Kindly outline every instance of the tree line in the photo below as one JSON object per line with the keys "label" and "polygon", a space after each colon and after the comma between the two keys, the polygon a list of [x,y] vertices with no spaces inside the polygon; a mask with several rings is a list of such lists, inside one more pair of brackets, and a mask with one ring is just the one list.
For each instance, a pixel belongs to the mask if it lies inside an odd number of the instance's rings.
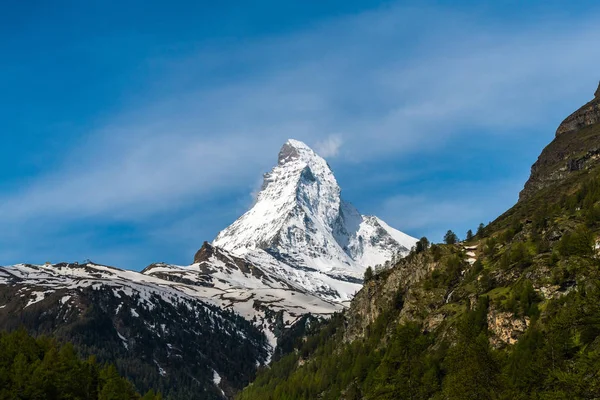
{"label": "tree line", "polygon": [[151,391],[142,396],[136,391],[132,383],[118,374],[116,368],[110,364],[100,365],[93,356],[85,360],[80,359],[70,343],[60,345],[56,340],[46,337],[33,338],[24,329],[10,333],[4,332],[0,333],[0,399],[39,400],[161,400],[162,396]]}

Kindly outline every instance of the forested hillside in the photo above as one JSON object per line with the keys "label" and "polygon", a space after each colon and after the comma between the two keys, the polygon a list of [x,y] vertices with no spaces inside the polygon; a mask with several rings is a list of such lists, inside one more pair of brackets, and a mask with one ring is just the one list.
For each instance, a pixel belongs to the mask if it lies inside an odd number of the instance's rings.
{"label": "forested hillside", "polygon": [[296,350],[261,372],[255,382],[239,395],[240,400],[269,399],[600,399],[600,257],[597,244],[600,231],[600,172],[596,148],[600,140],[600,126],[593,121],[559,136],[544,152],[534,167],[535,180],[519,203],[488,226],[481,226],[466,242],[456,243],[452,234],[447,235],[447,244],[432,245],[424,238],[411,253],[390,270],[371,276],[348,310],[296,342]]}
{"label": "forested hillside", "polygon": [[71,344],[60,345],[54,340],[46,337],[34,338],[28,335],[25,330],[19,330],[12,333],[0,333],[0,399],[47,400],[73,400],[77,399],[96,400],[160,400],[162,396],[151,391],[142,396],[138,394],[131,383],[120,376],[113,365],[99,365],[93,357],[81,361]]}

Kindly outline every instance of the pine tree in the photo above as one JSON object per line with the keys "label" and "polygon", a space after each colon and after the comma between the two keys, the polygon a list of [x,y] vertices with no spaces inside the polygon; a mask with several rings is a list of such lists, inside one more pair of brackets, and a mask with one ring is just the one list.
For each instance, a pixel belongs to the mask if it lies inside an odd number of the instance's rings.
{"label": "pine tree", "polygon": [[472,231],[470,228],[467,232],[466,237],[466,241],[470,241],[472,240],[474,236]]}
{"label": "pine tree", "polygon": [[444,242],[447,244],[452,245],[457,243],[458,242],[458,238],[456,234],[451,230],[448,230],[444,237]]}
{"label": "pine tree", "polygon": [[416,253],[420,253],[426,251],[429,247],[430,243],[428,239],[426,237],[422,237],[416,244],[415,247],[415,251]]}
{"label": "pine tree", "polygon": [[482,236],[484,232],[485,226],[483,223],[480,223],[478,227],[477,232],[476,231],[477,236],[481,237]]}

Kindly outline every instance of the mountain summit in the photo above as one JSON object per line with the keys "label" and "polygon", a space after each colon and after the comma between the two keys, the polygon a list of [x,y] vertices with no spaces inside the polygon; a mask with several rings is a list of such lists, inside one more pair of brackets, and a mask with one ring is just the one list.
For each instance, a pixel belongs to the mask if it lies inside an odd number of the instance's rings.
{"label": "mountain summit", "polygon": [[212,245],[241,256],[257,251],[263,251],[281,261],[298,269],[313,270],[337,277],[361,278],[367,266],[382,264],[396,255],[405,255],[417,240],[391,227],[376,217],[361,215],[352,205],[341,198],[341,190],[327,162],[304,143],[291,139],[284,144],[279,153],[277,165],[265,175],[261,190],[253,207],[230,226],[218,234]]}

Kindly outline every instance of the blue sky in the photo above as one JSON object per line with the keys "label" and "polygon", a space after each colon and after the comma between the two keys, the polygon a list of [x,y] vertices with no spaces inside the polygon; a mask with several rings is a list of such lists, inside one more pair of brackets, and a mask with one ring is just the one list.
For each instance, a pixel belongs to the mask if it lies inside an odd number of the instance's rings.
{"label": "blue sky", "polygon": [[589,2],[531,1],[477,2],[473,1],[363,2],[349,0],[320,2],[207,2],[101,1],[5,2],[0,20],[0,121],[0,264],[93,260],[134,270],[156,261],[189,264],[196,249],[248,209],[263,174],[274,165],[280,146],[289,138],[301,139],[325,155],[334,170],[346,198],[367,214],[376,214],[401,231],[439,241],[448,228],[460,234],[496,217],[514,203],[536,157],[552,137],[561,120],[593,96],[599,77],[597,67],[600,63],[600,7]]}

